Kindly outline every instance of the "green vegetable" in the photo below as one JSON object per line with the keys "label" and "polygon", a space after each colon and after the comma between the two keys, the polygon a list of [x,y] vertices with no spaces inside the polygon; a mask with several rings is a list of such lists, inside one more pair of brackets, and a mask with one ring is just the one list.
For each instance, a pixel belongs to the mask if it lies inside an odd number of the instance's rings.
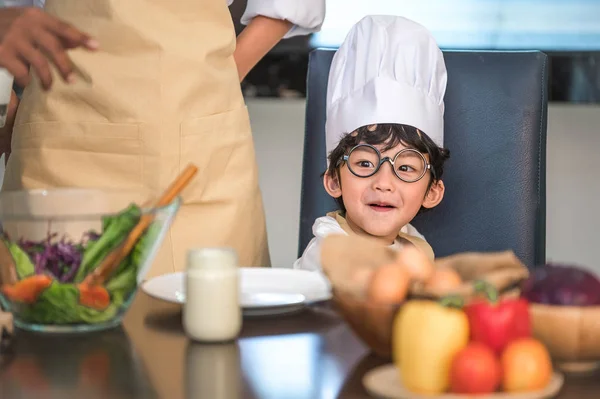
{"label": "green vegetable", "polygon": [[106,284],[106,288],[113,298],[115,294],[124,294],[130,292],[134,290],[137,284],[137,273],[138,269],[137,265],[132,263],[128,258],[123,263],[127,262],[127,267],[124,267],[122,271],[114,275]]}
{"label": "green vegetable", "polygon": [[82,321],[86,323],[99,323],[108,321],[115,317],[119,311],[124,301],[122,296],[113,296],[110,306],[107,309],[100,311],[86,307],[79,304],[77,308]]}
{"label": "green vegetable", "polygon": [[133,264],[138,265],[145,263],[146,259],[150,254],[150,250],[152,247],[152,243],[156,242],[156,241],[161,230],[160,224],[151,224],[144,234],[142,236],[132,251],[131,256]]}
{"label": "green vegetable", "polygon": [[78,292],[76,287],[72,284],[62,284],[55,282],[48,289],[43,292],[35,303],[30,305],[19,305],[18,316],[23,320],[31,323],[50,324],[69,324],[74,323],[78,320],[77,311]]}
{"label": "green vegetable", "polygon": [[128,292],[133,290],[137,284],[137,275],[139,271],[139,266],[142,265],[150,254],[150,250],[157,237],[160,232],[160,225],[151,225],[142,236],[136,244],[130,254],[120,265],[114,274],[109,280],[106,285],[107,290],[112,294],[116,292]]}
{"label": "green vegetable", "polygon": [[17,273],[20,280],[35,273],[34,266],[32,262],[26,252],[21,249],[16,243],[12,243],[7,240],[3,239],[13,258],[15,262]]}
{"label": "green vegetable", "polygon": [[141,216],[141,210],[137,205],[133,204],[115,216],[104,217],[103,222],[103,232],[98,240],[89,244],[86,248],[83,257],[82,263],[74,279],[76,283],[82,282],[86,275],[93,271],[110,252],[123,242],[123,241],[138,222]]}
{"label": "green vegetable", "polygon": [[123,295],[118,295],[114,296],[110,306],[106,309],[102,311],[92,309],[79,304],[79,292],[76,286],[72,284],[54,282],[47,290],[43,292],[35,303],[31,305],[24,305],[20,304],[18,314],[21,319],[30,323],[49,324],[55,324],[59,325],[79,323],[99,323],[108,321],[116,315],[123,304]]}
{"label": "green vegetable", "polygon": [[[81,305],[77,285],[83,281],[87,274],[93,271],[112,250],[122,243],[141,217],[141,209],[135,205],[130,205],[127,209],[114,216],[104,218],[102,224],[102,233],[97,240],[90,240],[85,247],[81,246],[78,250],[83,252],[82,262],[72,283],[66,283],[55,280],[38,298],[34,304],[12,303],[15,313],[24,321],[32,323],[62,325],[82,323],[100,323],[105,322],[115,317],[126,302],[130,300],[137,286],[137,276],[140,266],[150,254],[150,250],[161,229],[160,225],[151,225],[138,241],[131,252],[121,263],[115,272],[110,276],[105,285],[111,297],[111,302],[108,308],[100,311]],[[26,252],[15,243],[6,242],[8,247],[16,261],[19,277],[21,278],[35,273],[34,266]]]}

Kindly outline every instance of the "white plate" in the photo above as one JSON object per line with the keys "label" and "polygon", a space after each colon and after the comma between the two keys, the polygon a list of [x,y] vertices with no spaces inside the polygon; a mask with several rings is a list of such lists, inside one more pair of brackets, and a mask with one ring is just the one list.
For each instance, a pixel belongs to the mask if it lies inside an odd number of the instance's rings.
{"label": "white plate", "polygon": [[[269,315],[295,312],[305,305],[331,299],[331,290],[328,282],[320,273],[302,270],[279,268],[240,268],[240,300],[245,315]],[[142,290],[152,297],[172,303],[183,304],[185,300],[185,286],[184,281],[185,275],[182,271],[159,276],[148,280],[142,284]]]}
{"label": "white plate", "polygon": [[270,293],[242,293],[240,300],[244,316],[260,316],[284,314],[290,313],[301,310],[305,305],[306,298],[303,294]]}

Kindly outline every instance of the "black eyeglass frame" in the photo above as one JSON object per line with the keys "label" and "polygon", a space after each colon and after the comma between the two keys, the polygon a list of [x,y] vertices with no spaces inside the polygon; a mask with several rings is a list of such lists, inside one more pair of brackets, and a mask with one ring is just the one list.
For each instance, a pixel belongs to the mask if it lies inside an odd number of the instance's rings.
{"label": "black eyeglass frame", "polygon": [[[367,175],[359,175],[353,171],[349,164],[348,165],[348,170],[357,177],[362,178],[368,178],[376,174],[380,169],[384,162],[390,162],[393,171],[397,178],[407,183],[413,183],[422,179],[429,170],[434,174],[430,164],[427,161],[424,155],[418,150],[410,148],[406,148],[399,151],[393,158],[381,156],[381,152],[375,147],[372,145],[363,143],[357,145],[351,149],[347,155],[344,155],[340,161],[348,163],[348,161],[353,151],[354,151],[360,148],[367,147],[375,151],[379,159],[379,163],[371,174]],[[417,154],[422,160],[425,166],[421,175],[417,178],[413,180],[406,180],[399,175],[395,167],[395,162],[400,155],[408,152],[412,152]]]}

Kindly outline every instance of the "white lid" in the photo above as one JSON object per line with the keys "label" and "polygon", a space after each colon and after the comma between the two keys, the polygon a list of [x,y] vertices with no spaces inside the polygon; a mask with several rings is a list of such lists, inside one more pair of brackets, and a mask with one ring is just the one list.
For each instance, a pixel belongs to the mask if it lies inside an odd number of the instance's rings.
{"label": "white lid", "polygon": [[187,270],[205,268],[238,268],[238,259],[236,251],[234,249],[226,247],[216,247],[214,248],[206,248],[190,249],[187,253]]}

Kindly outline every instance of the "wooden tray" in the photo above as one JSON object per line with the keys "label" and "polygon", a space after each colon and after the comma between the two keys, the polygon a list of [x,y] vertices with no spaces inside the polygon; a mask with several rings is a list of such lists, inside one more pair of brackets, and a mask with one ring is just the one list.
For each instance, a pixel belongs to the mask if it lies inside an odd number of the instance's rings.
{"label": "wooden tray", "polygon": [[446,394],[436,396],[426,395],[419,395],[409,391],[404,387],[399,377],[400,375],[397,368],[392,364],[388,364],[374,369],[365,374],[363,378],[363,384],[369,394],[377,398],[394,399],[501,399],[542,399],[551,398],[558,394],[564,382],[564,378],[562,374],[558,373],[554,373],[550,382],[544,390],[521,393],[497,393],[482,395]]}

